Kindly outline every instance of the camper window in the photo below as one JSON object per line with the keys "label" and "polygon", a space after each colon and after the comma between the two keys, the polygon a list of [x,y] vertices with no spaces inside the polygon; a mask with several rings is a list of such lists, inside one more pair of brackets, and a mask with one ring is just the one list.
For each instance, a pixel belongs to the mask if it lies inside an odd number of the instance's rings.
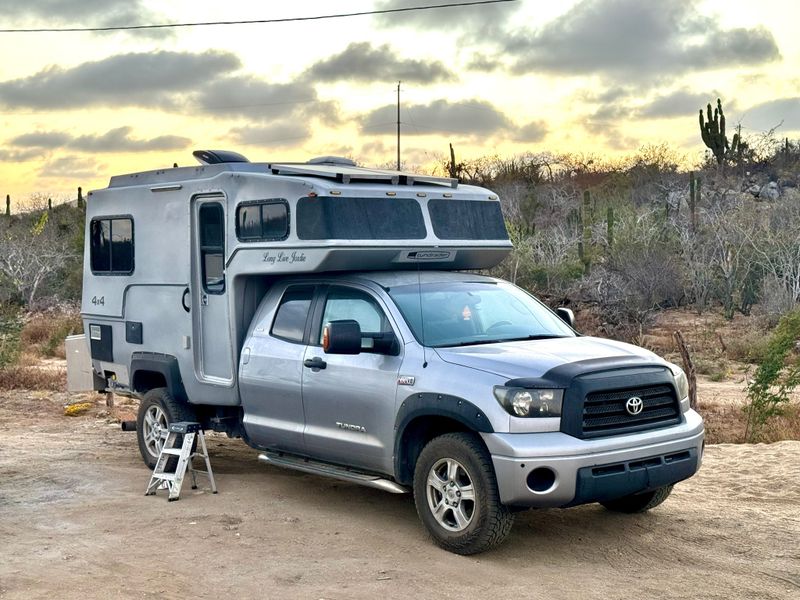
{"label": "camper window", "polygon": [[236,221],[237,237],[240,241],[284,240],[289,232],[288,203],[284,200],[265,200],[267,201],[247,202],[240,204],[237,208],[237,217]]}
{"label": "camper window", "polygon": [[200,221],[200,245],[203,285],[205,292],[213,294],[222,294],[225,290],[224,265],[224,214],[221,204],[215,202],[201,205],[199,213]]}
{"label": "camper window", "polygon": [[100,275],[130,275],[134,269],[133,220],[129,217],[108,217],[93,219],[90,223],[90,259],[92,273]]}
{"label": "camper window", "polygon": [[297,207],[297,234],[301,240],[354,239],[390,240],[401,239],[425,239],[427,235],[421,208],[416,199],[408,198],[307,197],[299,199]]}
{"label": "camper window", "polygon": [[508,236],[499,202],[491,201],[474,201],[447,199],[431,199],[428,204],[431,220],[435,235],[441,240],[507,240]]}

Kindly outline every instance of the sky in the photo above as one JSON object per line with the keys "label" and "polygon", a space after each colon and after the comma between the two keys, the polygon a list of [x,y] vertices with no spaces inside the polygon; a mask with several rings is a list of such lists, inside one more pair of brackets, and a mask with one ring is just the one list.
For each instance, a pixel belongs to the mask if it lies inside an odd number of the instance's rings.
{"label": "sky", "polygon": [[[721,97],[730,133],[738,123],[748,136],[779,126],[778,136],[800,137],[800,3],[792,0],[520,0],[500,4],[289,23],[202,27],[103,33],[0,33],[0,192],[20,202],[33,193],[65,198],[81,185],[86,190],[105,187],[111,175],[196,163],[190,153],[196,149],[238,150],[252,161],[304,161],[319,155],[344,155],[368,166],[393,164],[396,156],[396,87],[401,80],[401,158],[406,166],[428,168],[455,147],[458,159],[550,151],[616,156],[633,153],[643,145],[667,142],[691,158],[702,156],[697,110]],[[447,3],[454,0],[227,1],[181,0],[0,0],[0,28],[76,27],[299,17]]]}

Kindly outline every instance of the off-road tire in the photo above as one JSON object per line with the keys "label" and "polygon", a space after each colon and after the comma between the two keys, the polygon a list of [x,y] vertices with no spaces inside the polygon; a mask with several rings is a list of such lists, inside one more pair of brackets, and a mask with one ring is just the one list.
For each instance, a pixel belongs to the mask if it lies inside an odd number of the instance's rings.
{"label": "off-road tire", "polygon": [[673,485],[667,485],[648,492],[626,496],[615,500],[600,502],[606,509],[616,512],[632,514],[645,512],[659,505],[665,501],[672,491]]}
{"label": "off-road tire", "polygon": [[[192,407],[184,402],[174,399],[167,388],[155,388],[148,391],[141,400],[137,417],[137,439],[140,453],[146,466],[151,470],[155,468],[158,458],[149,452],[144,437],[144,421],[147,410],[152,406],[158,406],[164,413],[167,419],[167,424],[184,421],[197,421],[196,413]],[[167,471],[173,471],[178,458],[171,457],[166,466]],[[181,443],[180,437],[176,442]]]}
{"label": "off-road tire", "polygon": [[[469,555],[479,553],[499,544],[508,536],[514,521],[514,514],[500,501],[494,468],[488,451],[478,436],[470,433],[450,433],[434,438],[423,449],[415,465],[413,488],[416,507],[420,519],[435,543],[446,550],[461,555]],[[438,522],[429,505],[428,498],[428,477],[434,466],[445,458],[459,462],[470,479],[475,492],[472,516],[464,531],[450,531]]]}

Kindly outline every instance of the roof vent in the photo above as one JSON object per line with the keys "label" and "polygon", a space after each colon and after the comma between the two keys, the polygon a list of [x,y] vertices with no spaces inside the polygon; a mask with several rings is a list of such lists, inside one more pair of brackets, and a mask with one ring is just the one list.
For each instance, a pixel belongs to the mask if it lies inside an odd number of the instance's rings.
{"label": "roof vent", "polygon": [[352,160],[347,158],[334,156],[322,156],[313,158],[307,161],[307,164],[321,164],[351,166],[355,167],[356,163]]}
{"label": "roof vent", "polygon": [[240,154],[235,152],[222,150],[197,150],[193,152],[193,156],[202,164],[206,165],[226,163],[246,163],[250,162],[247,158]]}

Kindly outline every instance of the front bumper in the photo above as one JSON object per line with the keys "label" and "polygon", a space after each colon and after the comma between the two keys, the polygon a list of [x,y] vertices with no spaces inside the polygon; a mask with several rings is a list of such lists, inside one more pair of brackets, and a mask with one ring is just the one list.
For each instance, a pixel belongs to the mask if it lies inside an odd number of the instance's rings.
{"label": "front bumper", "polygon": [[501,500],[504,504],[525,507],[562,507],[612,499],[653,489],[685,479],[694,474],[700,467],[704,434],[702,418],[693,410],[685,412],[682,424],[633,434],[588,440],[582,440],[560,432],[523,434],[486,433],[481,434],[492,456]]}

